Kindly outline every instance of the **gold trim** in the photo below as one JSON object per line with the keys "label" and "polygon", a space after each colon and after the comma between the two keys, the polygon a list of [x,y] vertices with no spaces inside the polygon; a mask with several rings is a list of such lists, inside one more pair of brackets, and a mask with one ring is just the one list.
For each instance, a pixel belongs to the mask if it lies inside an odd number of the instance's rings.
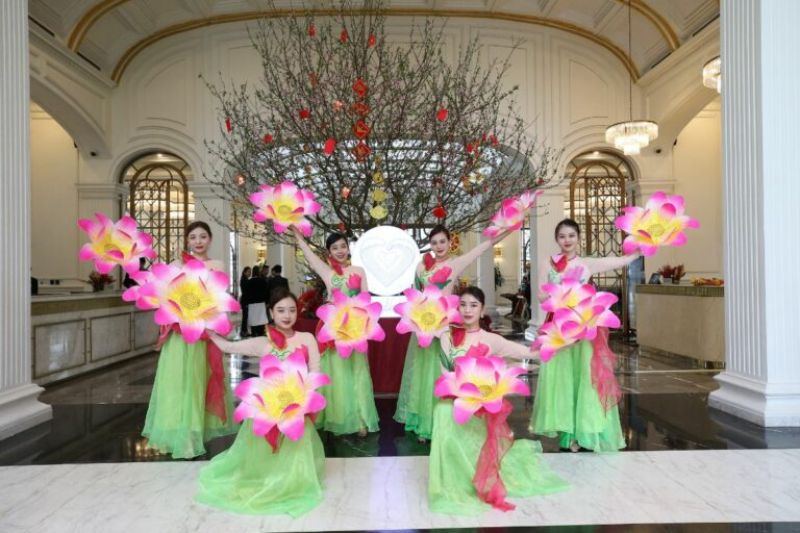
{"label": "gold trim", "polygon": [[[587,39],[608,50],[621,61],[635,82],[640,76],[638,70],[629,56],[620,48],[604,37],[597,35],[582,27],[566,22],[542,17],[500,12],[489,12],[474,10],[444,10],[400,8],[382,11],[385,16],[411,16],[469,18],[509,21],[543,26],[561,30]],[[117,63],[112,73],[111,79],[118,83],[132,60],[146,48],[165,38],[181,33],[204,27],[220,24],[253,20],[264,17],[277,18],[308,15],[315,16],[330,16],[340,13],[337,9],[314,9],[310,10],[288,9],[279,9],[271,12],[258,11],[227,14],[201,19],[193,20],[167,27],[139,41],[125,51]],[[360,9],[348,11],[350,15],[369,14],[369,10]]]}
{"label": "gold trim", "polygon": [[68,38],[67,45],[70,50],[77,51],[85,39],[92,26],[102,17],[110,11],[130,0],[103,0],[87,11],[79,20],[73,28]]}
{"label": "gold trim", "polygon": [[[642,0],[630,0],[630,4],[633,9],[637,11],[650,21],[656,28],[670,47],[671,51],[675,51],[680,45],[680,41],[676,33],[670,24],[659,12],[643,2]],[[627,4],[628,0],[616,0],[620,3]]]}

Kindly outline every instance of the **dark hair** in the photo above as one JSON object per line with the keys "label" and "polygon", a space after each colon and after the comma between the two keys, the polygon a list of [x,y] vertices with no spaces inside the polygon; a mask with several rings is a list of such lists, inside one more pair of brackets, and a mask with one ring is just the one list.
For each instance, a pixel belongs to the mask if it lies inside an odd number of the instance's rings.
{"label": "dark hair", "polygon": [[260,277],[259,276],[261,268],[257,265],[253,267],[252,270],[251,276],[254,278]]}
{"label": "dark hair", "polygon": [[281,286],[276,288],[272,291],[268,307],[269,310],[272,310],[277,303],[286,298],[290,298],[297,304],[298,302],[297,297],[286,287]]}
{"label": "dark hair", "polygon": [[557,241],[559,231],[562,227],[566,227],[574,229],[579,237],[581,232],[579,224],[574,220],[569,218],[565,218],[556,225],[554,233],[554,237]]}
{"label": "dark hair", "polygon": [[327,250],[330,250],[331,246],[340,240],[344,240],[347,244],[347,238],[343,233],[335,232],[328,235],[325,242],[325,246]]}
{"label": "dark hair", "polygon": [[187,226],[184,234],[188,239],[188,235],[194,230],[198,228],[201,228],[205,230],[209,236],[209,238],[213,238],[212,232],[208,224],[202,221],[194,221]]}
{"label": "dark hair", "polygon": [[480,302],[481,306],[485,306],[485,295],[483,291],[479,287],[475,286],[467,286],[460,292],[459,297],[465,295],[470,295]]}
{"label": "dark hair", "polygon": [[282,266],[280,264],[273,266],[272,269],[271,269],[273,273],[280,274],[282,273]]}
{"label": "dark hair", "polygon": [[428,239],[429,241],[436,235],[440,233],[444,233],[449,241],[451,237],[450,231],[442,224],[436,224],[430,231],[428,235]]}
{"label": "dark hair", "polygon": [[252,268],[249,266],[245,266],[242,271],[242,277],[252,272]]}

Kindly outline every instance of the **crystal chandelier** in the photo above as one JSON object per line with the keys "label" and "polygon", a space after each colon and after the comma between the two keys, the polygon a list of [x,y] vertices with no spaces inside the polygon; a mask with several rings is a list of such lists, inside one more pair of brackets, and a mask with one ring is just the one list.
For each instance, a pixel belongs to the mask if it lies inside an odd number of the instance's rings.
{"label": "crystal chandelier", "polygon": [[[647,146],[658,137],[658,124],[648,120],[632,120],[632,78],[629,73],[629,120],[611,125],[606,130],[605,139],[607,143],[612,144],[626,155],[638,155],[642,148]],[[628,55],[631,56],[631,0],[627,0],[628,10]]]}
{"label": "crystal chandelier", "polygon": [[721,58],[718,56],[705,64],[702,71],[703,77],[703,85],[709,88],[715,89],[719,94],[721,91]]}

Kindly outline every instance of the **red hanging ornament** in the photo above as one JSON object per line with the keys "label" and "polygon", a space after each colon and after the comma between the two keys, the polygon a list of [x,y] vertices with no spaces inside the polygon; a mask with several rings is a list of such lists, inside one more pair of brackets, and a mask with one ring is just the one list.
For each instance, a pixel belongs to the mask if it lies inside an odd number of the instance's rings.
{"label": "red hanging ornament", "polygon": [[368,45],[369,47],[373,47],[376,43],[377,40],[375,35],[374,34],[370,34],[368,38]]}
{"label": "red hanging ornament", "polygon": [[465,148],[467,153],[473,153],[476,149],[476,147],[474,143],[468,142],[470,143],[467,143]]}
{"label": "red hanging ornament", "polygon": [[339,39],[341,43],[346,43],[349,39],[349,35],[347,30],[346,29],[342,29],[340,34],[340,38]]}
{"label": "red hanging ornament", "polygon": [[313,37],[312,38],[316,36],[316,27],[314,23],[310,23],[308,26],[308,33],[309,37]]}
{"label": "red hanging ornament", "polygon": [[438,110],[436,117],[438,121],[443,122],[447,120],[449,115],[449,111],[445,108],[442,108]]}
{"label": "red hanging ornament", "polygon": [[263,136],[263,141],[265,144],[269,144],[273,142],[274,138],[271,134],[268,133]]}
{"label": "red hanging ornament", "polygon": [[226,131],[229,133],[232,131],[232,123],[230,117],[226,117],[225,122]]}
{"label": "red hanging ornament", "polygon": [[403,223],[399,226],[401,230],[406,230],[408,229],[408,225],[404,223]]}
{"label": "red hanging ornament", "polygon": [[434,216],[438,219],[442,219],[446,217],[447,213],[447,212],[443,207],[440,202],[432,211],[433,216]]}
{"label": "red hanging ornament", "polygon": [[310,84],[312,87],[316,87],[318,85],[319,81],[317,76],[315,72],[309,72],[308,76]]}
{"label": "red hanging ornament", "polygon": [[499,145],[498,140],[495,134],[490,134],[489,139],[490,143],[494,146],[495,146]]}
{"label": "red hanging ornament", "polygon": [[306,109],[301,109],[298,114],[300,119],[302,120],[306,120],[311,117],[310,116],[311,114],[310,110]]}
{"label": "red hanging ornament", "polygon": [[351,190],[349,187],[343,187],[341,190],[341,195],[343,199],[347,199],[350,196]]}
{"label": "red hanging ornament", "polygon": [[355,157],[358,162],[363,162],[368,156],[371,152],[370,148],[363,141],[359,141],[359,143],[352,149],[352,153]]}
{"label": "red hanging ornament", "polygon": [[332,155],[334,151],[336,146],[336,142],[334,138],[328,138],[325,143],[324,148],[324,153],[327,157],[328,156]]}
{"label": "red hanging ornament", "polygon": [[355,102],[351,107],[351,111],[355,114],[359,116],[364,117],[369,113],[370,109],[366,103],[362,102]]}
{"label": "red hanging ornament", "polygon": [[538,184],[536,185],[542,185],[546,182],[545,181],[543,178],[539,178],[536,183]]}
{"label": "red hanging ornament", "polygon": [[355,136],[359,139],[365,139],[369,135],[370,129],[369,125],[362,120],[358,120],[352,127],[352,130]]}
{"label": "red hanging ornament", "polygon": [[340,100],[335,100],[333,103],[334,110],[339,113],[344,107],[344,103]]}
{"label": "red hanging ornament", "polygon": [[352,87],[353,91],[357,94],[359,98],[363,99],[366,95],[368,91],[368,87],[362,78],[358,78],[354,83]]}
{"label": "red hanging ornament", "polygon": [[342,222],[340,222],[337,226],[340,232],[344,233],[346,229],[346,225]]}

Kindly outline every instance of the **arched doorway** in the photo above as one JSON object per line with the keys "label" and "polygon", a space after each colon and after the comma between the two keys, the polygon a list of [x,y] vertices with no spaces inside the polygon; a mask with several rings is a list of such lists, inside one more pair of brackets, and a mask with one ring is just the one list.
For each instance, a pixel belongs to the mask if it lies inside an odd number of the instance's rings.
{"label": "arched doorway", "polygon": [[186,227],[194,218],[194,201],[192,193],[188,189],[188,181],[192,176],[192,172],[188,164],[178,156],[166,153],[150,153],[138,157],[127,166],[121,175],[121,182],[129,184],[129,196],[127,210],[137,221],[142,230],[152,235],[154,240],[153,245],[161,261],[169,262],[176,258],[178,250],[185,249],[184,232]]}
{"label": "arched doorway", "polygon": [[[614,226],[614,221],[624,206],[629,204],[634,177],[631,166],[624,157],[606,148],[582,153],[571,160],[567,167],[567,174],[569,178],[569,196],[565,205],[565,214],[578,222],[581,227],[581,247],[583,255],[602,257],[622,254],[622,243],[625,235]],[[622,328],[625,333],[630,332],[630,323],[628,311],[627,268],[593,276],[593,282],[599,289],[616,294],[620,299],[615,310],[622,318]]]}

